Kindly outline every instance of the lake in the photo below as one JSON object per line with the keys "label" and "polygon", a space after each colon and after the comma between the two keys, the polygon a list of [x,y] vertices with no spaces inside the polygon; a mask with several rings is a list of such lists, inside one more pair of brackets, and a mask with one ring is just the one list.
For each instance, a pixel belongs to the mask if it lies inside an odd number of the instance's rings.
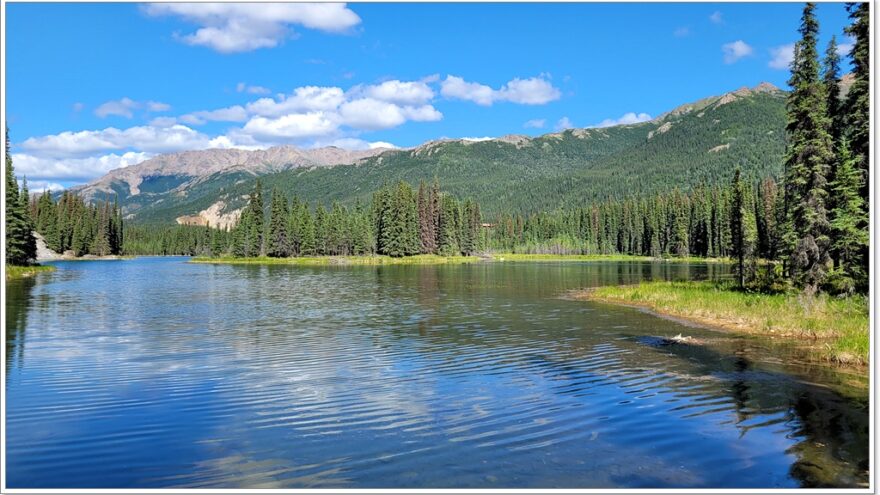
{"label": "lake", "polygon": [[[248,266],[188,264],[185,258],[139,258],[125,261],[56,262],[57,271],[7,283],[6,387],[7,485],[11,488],[146,488],[159,487],[338,488],[725,487],[858,487],[868,485],[868,392],[865,378],[799,362],[791,354],[756,339],[690,326],[635,309],[568,299],[568,291],[605,284],[625,284],[647,279],[694,279],[726,276],[724,265],[644,263],[478,263],[469,265],[349,267]],[[696,337],[700,344],[670,345],[664,338],[679,334]]]}

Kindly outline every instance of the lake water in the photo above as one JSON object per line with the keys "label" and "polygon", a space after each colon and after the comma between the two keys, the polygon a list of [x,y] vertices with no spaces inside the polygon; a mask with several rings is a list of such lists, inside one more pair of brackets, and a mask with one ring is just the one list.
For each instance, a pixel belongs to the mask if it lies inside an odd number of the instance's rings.
{"label": "lake water", "polygon": [[[325,267],[196,265],[180,258],[143,258],[123,261],[57,262],[58,271],[7,283],[6,387],[7,483],[10,488],[67,487],[87,488],[212,487],[286,488],[447,487],[864,487],[868,481],[868,401],[865,380],[802,363],[755,340],[688,326],[634,309],[567,299],[570,289],[664,278],[686,279],[723,276],[724,266],[638,263],[487,263],[447,266]],[[700,338],[701,345],[666,345],[662,338],[680,334]]]}

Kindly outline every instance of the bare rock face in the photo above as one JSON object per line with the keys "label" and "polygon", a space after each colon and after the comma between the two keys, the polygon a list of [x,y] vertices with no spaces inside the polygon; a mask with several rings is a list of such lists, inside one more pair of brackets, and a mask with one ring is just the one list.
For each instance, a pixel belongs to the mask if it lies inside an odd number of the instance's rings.
{"label": "bare rock face", "polygon": [[36,232],[32,232],[36,240],[37,251],[36,262],[63,259],[62,255],[48,248],[45,240],[43,236]]}
{"label": "bare rock face", "polygon": [[137,195],[141,193],[141,186],[145,179],[152,177],[174,176],[195,179],[205,177],[218,172],[245,171],[255,175],[302,167],[327,166],[356,163],[361,160],[388,151],[387,149],[378,149],[351,151],[335,147],[329,147],[306,150],[291,146],[280,146],[262,150],[216,149],[189,151],[160,155],[135,165],[114,170],[97,180],[75,191],[88,200],[92,199],[99,193],[113,194],[112,184],[121,182],[128,185],[130,195]]}
{"label": "bare rock face", "polygon": [[241,208],[223,213],[227,205],[224,201],[218,201],[206,209],[195,215],[187,215],[176,218],[177,223],[183,225],[210,226],[221,230],[234,227],[241,215]]}

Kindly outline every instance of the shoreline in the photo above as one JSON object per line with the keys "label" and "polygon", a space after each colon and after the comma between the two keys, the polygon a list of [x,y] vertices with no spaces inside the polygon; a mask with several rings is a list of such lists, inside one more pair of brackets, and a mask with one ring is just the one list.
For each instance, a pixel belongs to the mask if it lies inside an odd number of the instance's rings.
{"label": "shoreline", "polygon": [[442,264],[486,263],[561,262],[639,262],[662,263],[704,263],[717,264],[730,263],[728,259],[687,257],[679,258],[658,258],[630,255],[568,255],[501,253],[492,253],[467,256],[420,255],[400,257],[393,257],[382,255],[359,256],[353,255],[273,258],[265,256],[248,258],[195,256],[190,259],[189,263],[214,264],[332,266],[367,265],[419,265]]}
{"label": "shoreline", "polygon": [[[636,285],[597,287],[570,292],[571,299],[631,307],[671,320],[729,333],[765,339],[774,345],[790,347],[812,362],[828,364],[857,371],[866,371],[868,367],[869,323],[867,310],[863,315],[853,311],[854,300],[837,300],[822,296],[810,303],[801,303],[800,296],[794,294],[782,295],[750,294],[720,287],[712,282],[692,282],[644,282]],[[805,310],[803,304],[813,304],[815,308]],[[731,299],[737,300],[737,304],[730,304]],[[837,327],[827,326],[835,322]]]}

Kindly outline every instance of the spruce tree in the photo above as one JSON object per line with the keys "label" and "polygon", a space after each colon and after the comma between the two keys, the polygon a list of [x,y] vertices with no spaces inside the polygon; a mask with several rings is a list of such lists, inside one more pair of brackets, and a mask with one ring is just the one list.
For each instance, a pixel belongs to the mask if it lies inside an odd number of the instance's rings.
{"label": "spruce tree", "polygon": [[787,98],[788,122],[786,128],[788,139],[785,162],[785,177],[787,218],[785,234],[788,270],[797,285],[814,289],[822,284],[828,270],[830,241],[828,234],[829,227],[826,210],[827,187],[826,178],[834,158],[826,110],[825,91],[820,80],[817,49],[818,23],[814,14],[815,4],[809,2],[804,9],[800,31],[802,38],[796,45],[789,83],[792,89]]}
{"label": "spruce tree", "polygon": [[860,194],[867,212],[869,196],[869,185],[868,174],[869,164],[870,130],[870,6],[868,2],[846,4],[852,24],[845,29],[846,33],[854,38],[855,42],[850,53],[853,67],[853,82],[846,97],[845,110],[845,132],[848,142],[849,150],[855,162],[855,168],[860,174]]}
{"label": "spruce tree", "polygon": [[857,160],[851,156],[845,143],[841,151],[841,162],[834,181],[830,185],[831,193],[837,198],[832,215],[831,227],[834,239],[833,248],[839,260],[837,271],[843,276],[837,282],[836,289],[846,292],[853,290],[866,292],[868,288],[867,260],[862,259],[869,243],[868,231],[862,226],[867,223],[862,196],[859,194],[860,174],[856,167]]}
{"label": "spruce tree", "polygon": [[288,233],[288,218],[289,214],[286,199],[277,189],[273,189],[270,202],[270,217],[268,229],[266,252],[267,256],[274,257],[286,257],[290,255],[290,243]]}
{"label": "spruce tree", "polygon": [[6,176],[5,195],[6,263],[12,265],[27,265],[36,259],[36,241],[33,235],[33,226],[28,211],[28,199],[26,185],[24,191],[19,191],[18,184],[14,174],[14,170],[10,150],[8,129],[6,135],[5,170]]}

